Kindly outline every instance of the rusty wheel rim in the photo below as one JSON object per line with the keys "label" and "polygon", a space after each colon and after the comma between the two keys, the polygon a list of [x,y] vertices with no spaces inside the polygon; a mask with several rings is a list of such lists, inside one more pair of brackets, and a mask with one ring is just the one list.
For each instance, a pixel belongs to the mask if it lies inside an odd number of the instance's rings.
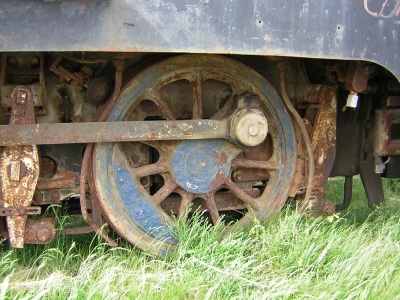
{"label": "rusty wheel rim", "polygon": [[[129,242],[155,254],[165,254],[168,248],[173,247],[179,242],[174,233],[174,223],[172,215],[179,218],[199,207],[208,213],[209,218],[214,224],[220,219],[222,212],[240,210],[240,217],[236,225],[242,226],[255,218],[264,218],[281,209],[287,198],[287,192],[293,176],[296,153],[294,133],[290,118],[274,88],[262,77],[252,69],[234,60],[219,56],[197,55],[182,55],[164,60],[144,70],[127,83],[121,93],[120,98],[107,121],[140,120],[161,118],[166,120],[183,119],[200,119],[218,116],[231,102],[234,96],[246,93],[258,95],[262,102],[262,110],[270,125],[270,132],[264,143],[254,149],[245,151],[225,141],[220,140],[184,141],[148,141],[141,143],[101,143],[96,146],[93,158],[94,178],[96,189],[103,212],[113,228]],[[209,174],[214,161],[207,161],[208,151],[214,149],[228,151],[232,158],[223,168],[229,168],[222,180],[218,181],[218,186],[208,185],[198,193],[182,184],[177,169],[180,161],[184,160],[186,174],[191,174],[192,156],[178,153],[194,152],[201,147],[204,158],[197,161],[196,165],[204,163],[204,172]],[[198,181],[193,186],[201,186],[204,175],[200,179],[193,175]]]}

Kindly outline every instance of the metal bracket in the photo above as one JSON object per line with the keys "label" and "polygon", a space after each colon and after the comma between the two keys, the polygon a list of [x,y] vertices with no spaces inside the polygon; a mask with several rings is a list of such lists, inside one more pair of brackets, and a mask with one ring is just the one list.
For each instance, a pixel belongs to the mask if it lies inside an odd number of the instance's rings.
{"label": "metal bracket", "polygon": [[372,211],[384,201],[384,193],[382,183],[381,174],[375,172],[375,161],[373,149],[373,140],[376,133],[374,130],[374,118],[370,116],[370,112],[372,108],[372,100],[370,96],[365,96],[368,97],[365,102],[367,102],[368,106],[363,124],[361,146],[362,144],[363,153],[361,153],[359,167],[361,180],[368,200],[368,205]]}
{"label": "metal bracket", "polygon": [[378,157],[396,155],[400,155],[400,140],[393,136],[393,125],[397,125],[400,124],[400,109],[390,109],[386,110],[375,110],[375,119],[373,139],[373,145],[374,157]]}
{"label": "metal bracket", "polygon": [[300,206],[299,211],[309,210],[315,215],[321,215],[319,214],[329,215],[335,213],[335,205],[330,201],[322,199],[323,193],[328,191],[325,188],[335,159],[336,151],[336,130],[337,124],[336,120],[337,112],[337,106],[336,89],[330,86],[321,86],[319,94],[319,105],[313,126],[311,138],[311,144],[314,156],[315,167],[314,186],[312,189],[312,196],[310,199],[306,199]]}
{"label": "metal bracket", "polygon": [[[6,216],[10,246],[16,248],[23,248],[25,239],[25,228],[28,214],[39,214],[41,210],[36,207],[30,208],[39,174],[39,158],[37,146],[24,144],[20,146],[13,145],[8,147],[3,147],[0,159],[0,169],[1,191],[5,206],[0,209],[0,216]],[[26,86],[17,86],[12,90],[11,97],[11,114],[9,128],[18,125],[35,123],[35,114],[33,94],[30,88]]]}
{"label": "metal bracket", "polygon": [[[51,65],[50,70],[57,75],[63,80],[70,82],[75,86],[80,87],[84,87],[88,88],[91,82],[91,78],[98,75],[103,69],[107,65],[107,60],[103,59],[97,60],[91,60],[81,59],[66,55],[62,55],[57,57]],[[81,65],[80,72],[75,72],[71,71],[61,65],[62,60],[72,61]],[[86,65],[89,64],[96,65],[96,71]]]}
{"label": "metal bracket", "polygon": [[41,214],[41,207],[37,206],[36,207],[30,206],[32,207],[6,207],[0,208],[0,217],[7,216],[22,216],[33,215],[37,215]]}
{"label": "metal bracket", "polygon": [[32,91],[34,105],[36,108],[35,114],[40,115],[47,114],[47,108],[45,86],[44,58],[42,53],[22,53],[12,52],[14,53],[3,54],[1,59],[0,84],[1,106],[8,109],[12,109],[12,94],[16,86],[22,84]]}

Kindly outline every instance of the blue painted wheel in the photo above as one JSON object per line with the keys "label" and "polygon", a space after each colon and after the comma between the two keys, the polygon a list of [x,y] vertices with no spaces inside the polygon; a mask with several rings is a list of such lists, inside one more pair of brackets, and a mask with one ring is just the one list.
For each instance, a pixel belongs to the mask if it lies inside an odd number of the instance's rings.
{"label": "blue painted wheel", "polygon": [[231,105],[235,95],[248,93],[259,96],[261,100],[261,109],[269,124],[269,132],[265,141],[255,149],[245,151],[225,140],[152,141],[128,143],[101,143],[96,145],[93,157],[93,175],[100,206],[110,225],[129,242],[155,254],[162,255],[169,248],[179,243],[174,233],[174,216],[179,218],[199,208],[214,223],[224,218],[235,220],[240,227],[255,218],[263,218],[281,209],[287,198],[289,188],[293,179],[296,155],[296,143],[291,119],[275,89],[260,75],[244,64],[223,56],[199,55],[181,55],[164,60],[145,69],[128,82],[123,89],[117,102],[107,121],[138,120],[208,119],[219,115]]}

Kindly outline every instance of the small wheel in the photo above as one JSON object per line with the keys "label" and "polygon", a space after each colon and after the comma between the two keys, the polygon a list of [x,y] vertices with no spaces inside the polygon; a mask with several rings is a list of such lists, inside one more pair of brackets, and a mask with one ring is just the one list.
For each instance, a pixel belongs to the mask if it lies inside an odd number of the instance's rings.
{"label": "small wheel", "polygon": [[222,219],[237,221],[237,225],[242,226],[255,218],[263,218],[281,209],[287,199],[288,191],[293,178],[296,155],[296,146],[294,132],[290,117],[275,90],[266,80],[248,66],[227,57],[206,55],[182,55],[163,60],[142,71],[126,84],[122,91],[118,102],[108,118],[110,122],[129,120],[174,120],[215,118],[231,105],[235,96],[247,93],[258,96],[261,100],[261,110],[268,122],[268,136],[262,144],[250,150],[244,150],[224,140],[155,141],[118,143],[101,143],[96,145],[93,157],[93,176],[100,205],[111,226],[130,243],[158,255],[163,255],[169,247],[174,247],[178,242],[174,233],[174,219],[200,209],[213,224]]}

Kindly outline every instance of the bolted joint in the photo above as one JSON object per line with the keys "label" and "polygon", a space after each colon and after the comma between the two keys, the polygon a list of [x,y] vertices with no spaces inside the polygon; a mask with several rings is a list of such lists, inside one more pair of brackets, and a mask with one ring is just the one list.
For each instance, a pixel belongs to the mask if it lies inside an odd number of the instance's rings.
{"label": "bolted joint", "polygon": [[268,133],[268,123],[265,117],[262,112],[256,109],[242,109],[235,114],[231,119],[230,134],[233,140],[243,146],[248,147],[254,147],[260,145],[265,139]]}

